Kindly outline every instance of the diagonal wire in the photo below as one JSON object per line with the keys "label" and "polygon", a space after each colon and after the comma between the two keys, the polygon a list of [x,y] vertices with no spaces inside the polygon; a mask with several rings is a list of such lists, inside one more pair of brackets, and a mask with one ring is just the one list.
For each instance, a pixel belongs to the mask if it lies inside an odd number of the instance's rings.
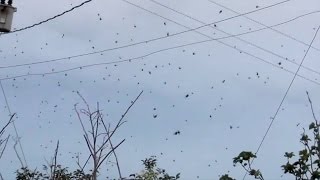
{"label": "diagonal wire", "polygon": [[[309,46],[309,44],[305,43],[305,42],[298,39],[292,36],[278,30],[273,28],[268,28],[271,30],[279,34],[295,41],[306,46]],[[236,14],[241,14],[241,13],[234,10],[217,2],[212,0],[207,0],[210,2],[214,4],[230,11]],[[247,19],[258,24],[262,26],[267,27],[267,25],[256,20],[245,15],[242,16],[242,17]],[[316,47],[312,46],[310,47],[315,50],[320,51],[320,49]]]}
{"label": "diagonal wire", "polygon": [[[240,49],[236,47],[229,45],[223,42],[217,40],[223,39],[229,37],[213,38],[202,33],[195,31],[198,33],[211,39],[207,40],[199,41],[195,42],[171,47],[162,49],[145,54],[141,56],[126,59],[122,60],[107,62],[89,64],[66,69],[58,71],[53,72],[39,73],[29,73],[21,75],[3,78],[1,79],[0,80],[6,80],[19,78],[23,77],[34,76],[42,76],[63,73],[76,70],[97,66],[120,63],[138,61],[136,60],[141,60],[144,58],[163,52],[171,50],[189,46],[199,44],[215,41],[219,41],[218,42],[223,44],[230,48],[235,49],[240,52],[242,52],[258,60],[275,67],[285,71],[289,73],[294,74],[295,73],[285,68],[279,66],[262,58],[256,56]],[[151,11],[147,10],[148,11],[148,12],[165,19],[185,28],[190,28],[170,19],[166,18]],[[298,76],[317,85],[320,85],[320,83],[298,74]],[[301,17],[305,16],[310,13],[309,13],[302,15],[288,21],[280,23],[280,24],[284,24],[292,21]],[[137,6],[137,7],[142,8],[141,6]],[[143,8],[143,10],[146,10],[146,9]],[[311,12],[311,13],[315,13],[316,12]],[[251,32],[247,32],[245,33],[249,33]]]}
{"label": "diagonal wire", "polygon": [[59,14],[42,21],[39,22],[32,25],[27,26],[13,31],[11,31],[7,33],[2,33],[0,34],[1,36],[4,35],[17,32],[23,31],[40,25],[48,22],[55,19],[68,13],[92,1],[93,0],[87,0],[85,1],[80,4],[75,6],[70,9],[63,12]]}
{"label": "diagonal wire", "polygon": [[[161,38],[155,38],[148,40],[142,41],[135,43],[125,45],[106,49],[97,51],[69,56],[53,59],[41,61],[19,64],[4,66],[0,66],[0,69],[11,68],[25,66],[54,62],[66,60],[71,60],[69,59],[75,58],[97,54],[110,51],[122,49],[135,46],[137,45],[144,44],[162,39],[163,39],[163,37],[159,37]],[[257,32],[274,27],[289,23],[303,17],[318,13],[320,13],[320,9],[319,11],[314,11],[300,15],[296,17],[286,21],[270,26],[265,27],[267,28],[256,29],[258,30],[249,31],[242,33],[232,35],[219,38],[217,39],[225,39],[244,35]],[[310,71],[314,71],[316,73],[320,73],[316,71],[309,68]],[[170,36],[165,36],[164,38],[169,37],[172,35],[168,35]],[[158,16],[160,15],[153,13],[154,14]]]}
{"label": "diagonal wire", "polygon": [[[241,41],[259,49],[275,56],[291,63],[299,66],[299,63],[284,57],[272,51],[255,44],[251,42],[236,36],[233,37]],[[193,20],[202,24],[206,24],[206,23],[202,21],[184,13],[172,8],[159,2],[155,0],[148,0],[158,5],[175,12],[192,20]],[[209,26],[211,28],[218,31],[228,35],[231,36],[233,35],[229,33],[218,28],[219,27]],[[304,66],[301,67],[308,70],[319,75],[320,75],[320,72],[317,71],[311,68]],[[269,28],[267,29],[271,29],[273,28]],[[267,27],[269,26],[264,26]]]}
{"label": "diagonal wire", "polygon": [[[26,166],[28,166],[27,163],[23,148],[18,131],[15,124],[15,121],[12,121],[12,122],[14,129],[17,139],[18,143],[19,143],[19,147],[21,151],[23,158],[24,161]],[[8,101],[3,85],[1,80],[0,79],[0,84],[1,88],[5,101],[7,108],[8,108],[9,116],[12,116],[12,114]]]}
{"label": "diagonal wire", "polygon": [[[144,60],[143,59],[159,53],[171,50],[189,46],[211,42],[218,39],[211,39],[209,40],[199,41],[192,43],[185,44],[162,49],[158,50],[139,56],[131,58],[121,60],[106,62],[89,64],[75,67],[57,71],[52,72],[40,73],[30,73],[9,77],[1,78],[0,80],[7,80],[20,78],[24,77],[35,76],[40,76],[44,77],[46,75],[51,75],[55,74],[64,73],[77,70],[81,70],[85,68],[94,67],[104,65],[116,64],[123,63],[128,63],[140,60]],[[256,56],[248,53],[246,54],[256,59],[272,66],[289,73],[294,74],[294,72],[282,67],[278,66],[278,65],[261,58]],[[298,74],[297,76],[298,76],[310,82],[320,86],[320,83],[304,76]],[[246,53],[246,52],[232,46],[227,46],[229,47],[237,50],[240,52]]]}
{"label": "diagonal wire", "polygon": [[[244,15],[246,15],[250,14],[276,6],[292,1],[293,0],[287,0],[283,1],[263,7],[259,9],[240,14],[227,18],[214,22],[204,25],[191,29],[184,31],[179,32],[174,34],[169,35],[171,36],[174,36],[182,34],[199,29],[215,24],[222,22],[240,17]],[[75,9],[80,7],[85,4],[92,1],[93,0],[87,0],[79,5],[72,8],[60,14],[48,19],[27,27],[23,28],[10,32],[9,33],[13,33],[16,32],[21,31],[37,26],[54,19],[65,14],[65,13],[70,12]],[[168,36],[163,36],[156,39],[161,39],[168,38]],[[9,34],[7,33],[5,33],[3,34]]]}
{"label": "diagonal wire", "polygon": [[[260,150],[262,146],[264,141],[265,141],[266,137],[268,134],[282,106],[296,78],[301,67],[304,62],[311,47],[314,41],[317,36],[318,32],[320,28],[320,26],[319,26],[315,33],[315,34],[305,54],[304,55],[299,67],[298,68],[295,73],[284,95],[274,115],[273,116],[271,121],[260,143],[255,153],[257,155]],[[244,179],[246,178],[247,172],[246,172],[243,178]],[[251,163],[252,165],[252,162]]]}
{"label": "diagonal wire", "polygon": [[[274,64],[268,61],[256,56],[252,54],[242,50],[238,48],[219,40],[225,39],[227,37],[228,38],[236,36],[240,35],[239,34],[235,35],[232,35],[224,37],[218,38],[214,38],[198,31],[193,31],[205,37],[209,38],[209,40],[205,40],[201,42],[212,41],[217,41],[217,42],[226,46],[230,48],[238,50],[254,58],[264,62],[268,64],[274,65]],[[166,20],[178,25],[187,29],[191,29],[191,28],[180,23],[165,17],[147,9],[134,3],[130,2],[126,0],[122,0],[122,1],[138,8],[151,14],[159,17]],[[306,15],[305,13],[304,15],[291,19],[288,21],[287,21],[284,23],[290,22]],[[252,31],[249,31],[250,32],[240,33],[242,35],[247,34]],[[267,27],[262,29],[267,29],[272,26]],[[253,31],[259,31],[260,29],[256,30]],[[279,24],[283,24],[284,22],[283,22]],[[293,73],[294,75],[294,72],[290,72]],[[318,12],[320,11],[315,11]],[[315,12],[310,12],[313,13]],[[309,14],[308,12],[307,14]],[[281,68],[282,70],[282,67]]]}
{"label": "diagonal wire", "polygon": [[[165,36],[163,36],[135,43],[129,44],[122,46],[116,47],[94,52],[81,54],[55,59],[44,61],[40,61],[32,63],[28,63],[1,67],[0,68],[4,68],[15,67],[31,65],[36,64],[40,64],[50,62],[58,61],[79,57],[95,54],[104,52],[109,51],[125,48],[147,43],[164,39],[174,36],[175,36],[189,32],[209,26],[222,22],[226,21],[239,17],[243,15],[247,15],[253,13],[279,5],[293,0],[286,0],[268,6],[241,14],[227,18],[217,21],[194,28],[191,28],[187,30],[175,33]],[[91,1],[93,0],[88,0],[83,3],[87,3]],[[80,8],[81,4],[77,6]],[[311,12],[314,13],[319,13],[317,12]],[[249,31],[248,33],[244,33],[246,34],[250,33]],[[239,35],[243,35],[245,34],[241,34]],[[263,29],[264,28],[260,29],[263,30]],[[307,15],[309,14],[304,14]],[[299,18],[301,17],[296,17]],[[34,26],[36,25],[31,25]],[[258,31],[253,31],[256,32]]]}

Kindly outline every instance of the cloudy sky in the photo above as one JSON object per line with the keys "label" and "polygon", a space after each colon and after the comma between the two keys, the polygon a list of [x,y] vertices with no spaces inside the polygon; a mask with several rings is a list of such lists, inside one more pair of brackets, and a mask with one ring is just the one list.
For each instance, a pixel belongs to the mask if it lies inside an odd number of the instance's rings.
{"label": "cloudy sky", "polygon": [[[228,172],[238,179],[243,178],[244,172],[240,167],[233,167],[232,158],[243,150],[256,151],[294,75],[298,68],[319,25],[320,11],[320,2],[316,0],[291,0],[269,8],[263,8],[281,1],[275,0],[264,1],[250,0],[240,2],[236,0],[200,0],[196,1],[186,0],[94,0],[72,12],[36,27],[19,32],[0,36],[0,76],[11,112],[17,114],[15,122],[29,168],[41,168],[53,154],[56,142],[60,140],[60,149],[59,162],[73,168],[77,168],[74,154],[81,153],[81,160],[85,160],[88,153],[82,135],[81,126],[74,110],[74,104],[79,103],[78,107],[85,107],[77,93],[78,90],[93,108],[98,101],[105,116],[105,121],[114,125],[137,95],[143,90],[143,94],[125,118],[126,122],[119,130],[113,140],[114,143],[127,139],[117,150],[123,175],[127,176],[142,169],[141,160],[152,155],[158,156],[159,166],[173,173],[181,173],[183,179],[217,179],[220,175]],[[290,176],[283,175],[280,166],[287,162],[283,155],[287,151],[297,151],[301,148],[298,139],[302,129],[312,121],[312,117],[306,94],[309,91],[319,117],[320,97],[320,34],[315,40],[259,152],[255,165],[261,169],[266,179],[290,179]],[[17,1],[13,2],[18,10],[14,17],[13,28],[19,29],[44,20],[80,4],[81,0],[57,1],[52,0],[40,1],[31,0],[25,1]],[[15,170],[21,167],[13,149],[14,140],[10,139],[5,155],[0,161],[0,171],[5,179],[13,179]],[[9,114],[3,93],[0,97],[0,125],[8,121]],[[117,178],[117,170],[111,162],[103,166],[103,177]],[[237,18],[238,14],[257,10],[263,9]],[[14,129],[11,125],[7,132],[15,137]],[[181,131],[180,135],[173,135],[177,131]]]}

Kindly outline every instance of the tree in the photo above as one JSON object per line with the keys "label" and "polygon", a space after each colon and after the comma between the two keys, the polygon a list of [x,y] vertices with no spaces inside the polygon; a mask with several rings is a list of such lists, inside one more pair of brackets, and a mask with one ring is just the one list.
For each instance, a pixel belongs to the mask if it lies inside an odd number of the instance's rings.
{"label": "tree", "polygon": [[[27,167],[23,167],[16,171],[16,178],[20,180],[74,180],[97,180],[100,170],[102,165],[112,153],[115,157],[120,179],[123,179],[121,175],[120,167],[117,156],[115,150],[126,140],[124,139],[114,146],[111,141],[112,136],[116,133],[119,128],[126,122],[124,119],[129,111],[143,93],[142,91],[129,106],[113,128],[112,129],[110,123],[108,124],[104,121],[104,117],[98,103],[96,107],[93,111],[87,102],[79,92],[78,94],[86,107],[78,109],[77,104],[73,105],[83,131],[83,137],[87,147],[90,153],[84,165],[81,165],[80,161],[78,156],[78,161],[76,162],[79,167],[74,171],[70,172],[68,168],[58,164],[59,141],[58,140],[54,155],[50,162],[47,162],[47,165],[43,165],[42,171],[35,170],[31,170]],[[91,159],[93,166],[90,170],[90,173],[85,173],[84,169],[87,165],[90,159]]]}
{"label": "tree", "polygon": [[288,173],[292,175],[298,179],[304,180],[305,179],[312,179],[310,180],[320,179],[320,138],[319,129],[320,125],[318,120],[314,113],[313,104],[307,91],[307,93],[309,102],[314,120],[314,122],[310,123],[309,128],[309,135],[303,127],[303,132],[301,135],[300,142],[303,146],[303,149],[299,151],[297,159],[294,153],[295,152],[286,152],[284,156],[287,158],[287,163],[281,166],[284,172],[284,173]]}
{"label": "tree", "polygon": [[[311,99],[308,92],[306,92],[310,106],[313,119],[308,128],[309,133],[307,133],[304,127],[303,132],[299,141],[304,146],[298,153],[297,157],[294,152],[285,152],[284,156],[287,160],[286,164],[282,165],[282,169],[285,174],[290,174],[295,177],[296,180],[316,180],[320,179],[320,125],[315,113]],[[263,176],[259,169],[252,168],[252,162],[258,156],[249,151],[243,151],[236,157],[233,160],[234,165],[240,164],[247,173],[252,176],[256,179],[264,180]],[[232,180],[232,178],[227,174],[220,177],[220,180]]]}
{"label": "tree", "polygon": [[8,135],[5,137],[4,138],[5,131],[8,127],[13,121],[13,119],[15,115],[14,113],[10,118],[8,122],[0,129],[0,161],[2,157],[6,148],[8,141],[10,137],[10,135]]}
{"label": "tree", "polygon": [[[12,114],[8,122],[6,122],[4,126],[0,129],[0,161],[2,157],[7,146],[8,140],[9,142],[10,135],[4,136],[5,132],[9,125],[13,122],[13,117],[14,119],[15,114]],[[0,179],[2,180],[3,178],[1,172],[0,173]]]}
{"label": "tree", "polygon": [[157,160],[155,156],[151,156],[150,158],[146,158],[145,160],[142,160],[144,166],[144,170],[142,172],[135,174],[134,174],[130,176],[135,176],[135,179],[142,180],[176,180],[180,178],[180,173],[179,173],[174,176],[169,175],[166,171],[165,169],[158,168],[157,165]]}

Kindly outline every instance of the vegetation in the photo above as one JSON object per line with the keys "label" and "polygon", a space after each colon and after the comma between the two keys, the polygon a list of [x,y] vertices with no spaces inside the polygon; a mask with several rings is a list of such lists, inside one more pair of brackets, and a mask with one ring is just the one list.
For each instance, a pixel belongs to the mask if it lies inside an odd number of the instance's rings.
{"label": "vegetation", "polygon": [[[102,164],[110,155],[114,155],[118,169],[119,179],[124,180],[176,180],[180,179],[180,173],[173,175],[169,175],[166,170],[158,167],[156,157],[152,156],[142,161],[144,169],[138,173],[131,174],[128,178],[122,177],[118,160],[115,152],[116,148],[124,142],[124,139],[114,147],[111,141],[111,137],[124,122],[123,119],[127,113],[142,93],[132,102],[132,103],[112,130],[110,124],[107,126],[103,119],[103,115],[99,109],[99,103],[93,112],[82,96],[79,96],[82,98],[86,108],[78,110],[75,104],[75,109],[81,125],[83,129],[83,136],[90,153],[88,160],[84,165],[80,165],[79,159],[77,163],[79,168],[73,171],[68,168],[58,164],[57,156],[59,149],[59,140],[57,143],[53,158],[39,170],[36,169],[32,170],[28,167],[23,167],[16,171],[16,180],[96,180],[99,175],[99,171],[104,171],[100,168]],[[302,149],[296,153],[294,152],[285,152],[284,155],[286,163],[281,166],[284,173],[292,175],[297,180],[315,180],[320,179],[320,125],[313,108],[313,105],[308,93],[307,93],[313,117],[313,122],[311,122],[307,130],[303,127],[303,132],[299,141],[302,145]],[[249,151],[241,151],[239,155],[233,158],[233,162],[234,166],[240,165],[248,175],[260,180],[264,180],[263,172],[253,166],[253,161],[257,158],[256,154]],[[13,119],[13,114],[10,119],[0,131],[0,161],[3,154],[10,136],[4,136],[6,129]],[[87,172],[84,171],[90,158],[93,163],[93,167]],[[220,176],[220,180],[235,180],[228,174]],[[1,175],[0,173],[0,179],[3,179]]]}
{"label": "vegetation", "polygon": [[[19,180],[92,180],[93,178],[92,173],[85,174],[83,170],[76,170],[72,172],[69,171],[68,168],[64,168],[60,165],[55,166],[57,167],[51,166],[49,167],[44,165],[42,171],[35,170],[31,170],[27,168],[23,168],[19,169],[16,173],[16,179]],[[174,176],[170,175],[163,169],[157,167],[157,160],[155,156],[142,160],[144,168],[140,173],[132,174],[127,178],[120,178],[123,180],[137,179],[138,180],[178,180],[180,177],[180,172]]]}
{"label": "vegetation", "polygon": [[[309,132],[308,134],[303,127],[303,132],[299,141],[304,147],[297,153],[291,152],[285,152],[284,156],[287,162],[283,165],[281,167],[284,173],[292,175],[296,180],[315,180],[320,179],[320,126],[319,122],[316,116],[314,111],[313,104],[307,91],[309,103],[311,108],[311,112],[313,117],[313,122],[311,122],[308,128]],[[252,164],[255,158],[257,158],[256,154],[249,151],[243,151],[236,157],[233,160],[234,165],[240,165],[245,171],[248,175],[252,176],[256,179],[264,180],[263,176],[260,170],[252,167]],[[227,174],[220,177],[220,180],[232,180],[232,178]]]}
{"label": "vegetation", "polygon": [[174,176],[169,175],[166,171],[165,169],[158,168],[157,165],[157,160],[155,156],[153,156],[142,161],[145,168],[142,172],[141,172],[135,175],[134,175],[136,179],[143,180],[176,180],[180,178],[180,173],[179,173]]}

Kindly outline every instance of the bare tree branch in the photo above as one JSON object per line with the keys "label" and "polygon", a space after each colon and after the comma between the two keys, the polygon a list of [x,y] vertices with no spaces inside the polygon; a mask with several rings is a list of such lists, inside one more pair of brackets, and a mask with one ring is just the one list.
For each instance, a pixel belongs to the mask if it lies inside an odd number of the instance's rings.
{"label": "bare tree branch", "polygon": [[[124,118],[132,107],[143,93],[142,90],[140,93],[126,110],[124,114],[121,117],[112,131],[106,127],[101,110],[100,111],[99,103],[97,103],[95,111],[91,111],[90,106],[81,94],[77,92],[80,97],[87,108],[78,110],[77,104],[73,105],[76,112],[82,128],[83,132],[83,136],[90,154],[87,160],[83,166],[80,165],[79,158],[77,162],[82,171],[87,165],[89,160],[91,159],[93,163],[92,172],[92,180],[97,180],[98,173],[101,166],[110,155],[112,152],[115,156],[117,161],[117,165],[119,173],[120,179],[122,179],[120,168],[115,150],[126,140],[124,139],[114,147],[111,141],[111,138],[120,126],[125,122]],[[85,116],[88,121],[86,124],[81,117]],[[108,147],[108,143],[111,146],[109,151],[105,152]],[[101,123],[105,129],[103,131],[101,128]]]}
{"label": "bare tree branch", "polygon": [[[58,139],[57,143],[54,156],[53,159],[53,164],[52,163],[51,167],[53,166],[53,171],[51,175],[52,179],[53,180],[57,179],[56,178],[56,176],[57,172],[56,174],[57,166],[57,159],[59,148],[59,141]],[[60,178],[58,177],[57,177],[58,179]]]}
{"label": "bare tree branch", "polygon": [[5,125],[0,131],[0,138],[1,136],[2,135],[3,135],[5,131],[5,130],[9,125],[9,124],[13,122],[13,119],[15,115],[15,113],[12,115],[11,116],[9,120]]}
{"label": "bare tree branch", "polygon": [[21,167],[24,167],[23,161],[22,161],[21,157],[20,157],[18,152],[16,148],[17,144],[18,144],[18,140],[14,139],[15,143],[13,147],[15,152],[18,159],[21,164]]}
{"label": "bare tree branch", "polygon": [[113,150],[111,150],[105,155],[104,156],[104,157],[100,163],[98,167],[99,168],[104,161],[113,151],[114,150],[118,148],[125,140],[124,138],[122,141],[115,146]]}
{"label": "bare tree branch", "polygon": [[0,155],[0,159],[1,159],[7,146],[7,145],[10,135],[8,135],[7,138],[6,138],[3,140],[0,139],[0,151],[1,149]]}
{"label": "bare tree branch", "polygon": [[315,115],[312,101],[311,100],[310,96],[308,91],[306,91],[307,97],[308,95],[308,100],[311,107],[312,114],[314,119],[317,123],[318,125],[318,121]]}
{"label": "bare tree branch", "polygon": [[[116,161],[117,168],[119,175],[120,180],[123,179],[122,176],[120,167],[117,155],[115,151],[115,149],[112,143],[111,139],[109,139],[109,141],[111,148],[112,151]],[[109,133],[108,136],[109,138]]]}

